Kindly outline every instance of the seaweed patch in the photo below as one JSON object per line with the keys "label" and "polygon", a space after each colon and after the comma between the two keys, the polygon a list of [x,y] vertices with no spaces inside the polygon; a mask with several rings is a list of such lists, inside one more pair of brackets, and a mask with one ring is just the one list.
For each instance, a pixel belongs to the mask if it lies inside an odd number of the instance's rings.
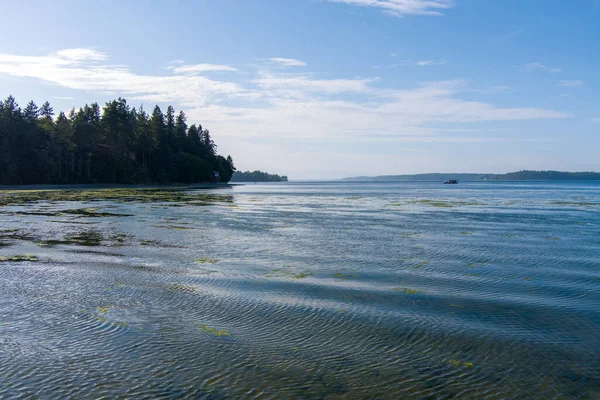
{"label": "seaweed patch", "polygon": [[5,256],[0,256],[0,262],[35,262],[40,260],[38,257],[32,254],[27,254],[23,255]]}
{"label": "seaweed patch", "polygon": [[392,290],[396,292],[400,292],[409,295],[413,295],[417,294],[422,293],[422,291],[414,289],[408,288],[402,288],[396,287],[392,289]]}
{"label": "seaweed patch", "polygon": [[208,333],[217,337],[230,336],[230,332],[229,334],[226,330],[219,330],[213,327],[209,327],[205,324],[201,324],[200,326],[200,330],[205,333]]}
{"label": "seaweed patch", "polygon": [[219,260],[217,259],[212,259],[207,257],[203,257],[197,260],[196,259],[196,263],[205,264],[215,264],[219,262]]}

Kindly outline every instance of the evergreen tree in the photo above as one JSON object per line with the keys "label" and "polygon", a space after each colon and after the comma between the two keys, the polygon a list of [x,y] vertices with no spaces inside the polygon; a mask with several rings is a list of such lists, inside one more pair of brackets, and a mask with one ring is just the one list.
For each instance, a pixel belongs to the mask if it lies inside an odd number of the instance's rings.
{"label": "evergreen tree", "polygon": [[49,102],[46,101],[42,106],[40,110],[40,116],[48,120],[52,120],[52,119],[54,115],[54,111]]}
{"label": "evergreen tree", "polygon": [[187,137],[186,133],[187,131],[186,117],[184,112],[181,110],[176,119],[175,126],[175,133],[177,149],[177,153],[182,154],[186,145],[186,141]]}
{"label": "evergreen tree", "polygon": [[40,111],[36,104],[32,101],[30,101],[27,105],[23,111],[23,115],[25,119],[27,122],[31,122],[36,121],[40,114]]}

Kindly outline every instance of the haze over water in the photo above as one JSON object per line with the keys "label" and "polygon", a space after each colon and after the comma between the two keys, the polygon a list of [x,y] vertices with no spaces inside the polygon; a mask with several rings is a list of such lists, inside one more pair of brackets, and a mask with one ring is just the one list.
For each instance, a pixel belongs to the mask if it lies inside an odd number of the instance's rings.
{"label": "haze over water", "polygon": [[[334,398],[453,399],[598,399],[600,390],[600,184],[595,182],[479,183],[310,183],[254,184],[218,190],[189,190],[185,194],[202,199],[202,205],[193,202],[45,201],[2,206],[0,217],[0,256],[9,257],[0,264],[0,398],[158,398]],[[31,261],[11,260],[15,255],[30,255]]]}

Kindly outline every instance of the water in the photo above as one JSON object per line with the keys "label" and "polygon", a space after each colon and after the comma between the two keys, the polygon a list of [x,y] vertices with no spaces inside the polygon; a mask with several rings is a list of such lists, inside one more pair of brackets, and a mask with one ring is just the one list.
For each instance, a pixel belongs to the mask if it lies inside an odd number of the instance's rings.
{"label": "water", "polygon": [[[543,183],[464,183],[454,186],[426,183],[301,183],[248,185],[210,191],[211,199],[200,204],[184,202],[52,201],[9,205],[0,209],[0,256],[33,255],[38,261],[0,261],[0,398],[234,398],[544,399],[599,399],[600,389],[600,184],[587,182]],[[207,190],[193,190],[186,194],[204,196]],[[89,215],[71,210],[94,207]],[[98,218],[93,212],[109,213]]]}

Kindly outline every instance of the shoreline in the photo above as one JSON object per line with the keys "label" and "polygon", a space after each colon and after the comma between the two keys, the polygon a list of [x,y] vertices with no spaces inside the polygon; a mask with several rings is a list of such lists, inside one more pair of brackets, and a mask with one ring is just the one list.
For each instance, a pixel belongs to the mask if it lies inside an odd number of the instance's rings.
{"label": "shoreline", "polygon": [[236,186],[243,186],[243,184],[237,183],[208,183],[186,184],[125,184],[108,183],[104,184],[56,184],[22,185],[0,185],[0,192],[5,191],[12,191],[51,190],[60,190],[113,189],[121,188],[128,189],[186,189],[206,189],[229,188]]}

